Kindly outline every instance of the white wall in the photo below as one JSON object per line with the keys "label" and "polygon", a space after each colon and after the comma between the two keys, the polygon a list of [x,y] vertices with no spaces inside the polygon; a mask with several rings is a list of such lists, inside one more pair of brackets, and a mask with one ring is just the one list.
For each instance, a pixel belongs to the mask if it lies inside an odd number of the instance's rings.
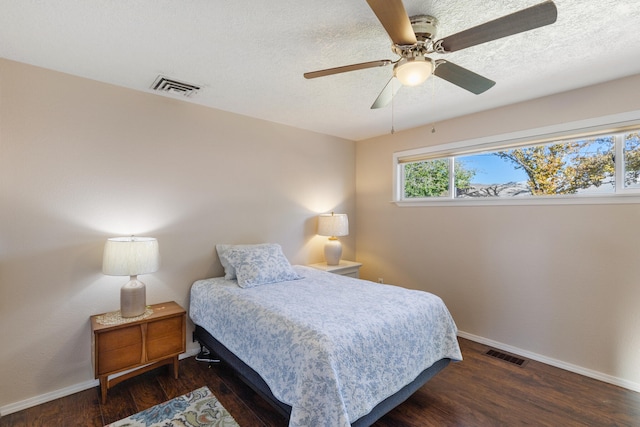
{"label": "white wall", "polygon": [[128,278],[101,275],[102,248],[107,237],[132,234],[158,237],[163,264],[158,272],[140,277],[147,284],[147,303],[175,300],[187,309],[189,288],[193,280],[223,274],[215,253],[215,243],[279,242],[291,263],[321,262],[324,238],[315,235],[316,214],[333,210],[351,215],[352,235],[342,239],[345,258],[355,258],[355,147],[353,142],[205,108],[162,96],[132,91],[0,59],[0,408],[17,409],[48,394],[93,382],[89,316],[119,308],[119,288]]}
{"label": "white wall", "polygon": [[494,206],[472,207],[399,207],[392,203],[392,153],[397,151],[537,128],[640,109],[640,98],[634,95],[640,85],[640,75],[436,124],[436,132],[431,134],[431,126],[409,130],[356,143],[357,259],[363,263],[361,277],[373,280],[384,278],[386,282],[429,291],[442,296],[462,332],[578,368],[640,391],[640,276],[638,242],[640,238],[640,208],[637,204],[615,205]]}

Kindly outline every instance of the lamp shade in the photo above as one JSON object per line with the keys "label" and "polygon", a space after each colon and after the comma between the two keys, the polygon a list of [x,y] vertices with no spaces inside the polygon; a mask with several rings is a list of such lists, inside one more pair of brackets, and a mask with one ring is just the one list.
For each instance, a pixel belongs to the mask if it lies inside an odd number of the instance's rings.
{"label": "lamp shade", "polygon": [[109,238],[106,243],[104,248],[102,269],[104,274],[116,276],[135,276],[154,272],[158,270],[160,260],[158,243],[157,239],[149,237],[139,237],[132,236],[128,237],[123,237]]}
{"label": "lamp shade", "polygon": [[318,218],[318,229],[317,234],[324,236],[329,236],[334,237],[345,236],[349,234],[348,219],[347,214],[336,214],[332,213],[330,214],[321,214]]}

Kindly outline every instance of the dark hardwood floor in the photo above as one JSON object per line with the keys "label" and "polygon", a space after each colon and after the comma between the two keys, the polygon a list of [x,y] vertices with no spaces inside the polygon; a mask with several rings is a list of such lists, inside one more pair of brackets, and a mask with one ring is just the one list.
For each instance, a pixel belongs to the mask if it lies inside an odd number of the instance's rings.
{"label": "dark hardwood floor", "polygon": [[[489,347],[460,338],[464,361],[447,367],[405,402],[375,423],[375,427],[490,426],[640,426],[640,394],[533,361],[529,361],[522,367],[485,355]],[[180,377],[176,381],[166,368],[160,368],[124,382],[109,390],[107,404],[100,404],[98,387],[0,418],[0,426],[102,426],[202,386],[206,384],[242,427],[285,427],[287,422],[222,365],[208,365],[189,358],[180,362]]]}

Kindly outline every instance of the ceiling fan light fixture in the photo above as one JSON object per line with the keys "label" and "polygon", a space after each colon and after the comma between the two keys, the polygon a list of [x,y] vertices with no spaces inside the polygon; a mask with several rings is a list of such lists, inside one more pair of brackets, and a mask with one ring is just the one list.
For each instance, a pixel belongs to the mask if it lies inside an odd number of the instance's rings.
{"label": "ceiling fan light fixture", "polygon": [[423,56],[415,56],[417,57],[402,58],[394,67],[394,75],[404,86],[416,86],[421,84],[428,79],[428,78],[433,72],[433,64],[430,58]]}

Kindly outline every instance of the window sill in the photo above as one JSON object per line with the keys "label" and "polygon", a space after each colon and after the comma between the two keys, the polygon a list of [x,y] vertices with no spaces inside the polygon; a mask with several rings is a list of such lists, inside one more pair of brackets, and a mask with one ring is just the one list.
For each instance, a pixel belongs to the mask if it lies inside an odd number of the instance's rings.
{"label": "window sill", "polygon": [[640,193],[622,195],[616,194],[580,196],[581,195],[565,196],[549,196],[479,199],[464,198],[458,199],[449,199],[447,198],[391,201],[400,207],[413,207],[474,206],[519,206],[552,205],[590,205],[613,204],[629,204],[640,203]]}

